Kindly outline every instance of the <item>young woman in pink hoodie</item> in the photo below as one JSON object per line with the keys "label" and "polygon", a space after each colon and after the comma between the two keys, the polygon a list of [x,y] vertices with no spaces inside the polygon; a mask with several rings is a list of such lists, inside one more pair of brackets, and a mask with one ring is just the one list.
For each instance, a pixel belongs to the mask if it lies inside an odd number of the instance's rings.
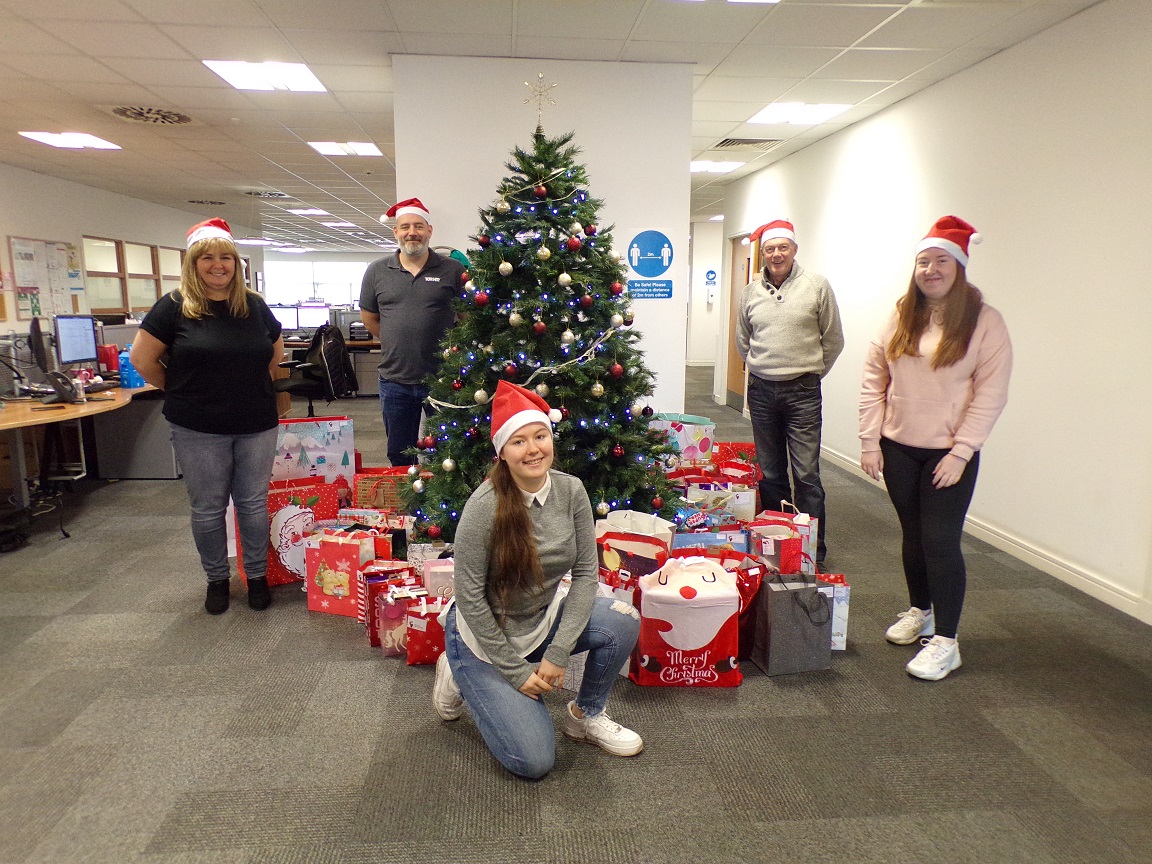
{"label": "young woman in pink hoodie", "polygon": [[912,281],[878,338],[871,343],[864,368],[860,408],[861,468],[875,480],[883,478],[902,527],[902,559],[911,605],[886,632],[887,641],[903,646],[919,641],[922,649],[906,667],[909,674],[926,680],[940,680],[962,664],[956,636],[966,588],[966,571],[961,549],[962,528],[978,474],[979,452],[1007,401],[1013,349],[1001,313],[983,302],[981,292],[967,281],[968,246],[981,240],[971,225],[952,215],[940,218],[918,246]]}

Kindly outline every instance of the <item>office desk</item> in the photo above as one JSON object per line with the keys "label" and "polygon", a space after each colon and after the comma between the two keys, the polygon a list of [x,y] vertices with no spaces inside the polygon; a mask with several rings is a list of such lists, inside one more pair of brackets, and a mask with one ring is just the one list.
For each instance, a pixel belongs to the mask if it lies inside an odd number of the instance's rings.
{"label": "office desk", "polygon": [[47,407],[37,399],[13,401],[5,401],[0,409],[0,432],[7,432],[10,444],[18,509],[25,509],[31,504],[26,481],[27,466],[24,452],[23,429],[31,427],[78,420],[122,408],[130,403],[134,395],[157,389],[150,385],[140,388],[115,388],[92,395],[87,402],[68,404],[48,410],[37,411],[32,409]]}

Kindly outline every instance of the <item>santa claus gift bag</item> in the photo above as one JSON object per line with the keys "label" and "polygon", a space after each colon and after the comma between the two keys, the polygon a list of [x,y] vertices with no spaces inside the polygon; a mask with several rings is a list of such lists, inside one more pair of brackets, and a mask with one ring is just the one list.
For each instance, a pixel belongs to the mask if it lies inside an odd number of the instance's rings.
{"label": "santa claus gift bag", "polygon": [[638,592],[641,625],[639,638],[633,654],[630,676],[637,684],[649,686],[705,687],[730,687],[740,685],[742,677],[738,664],[738,620],[740,596],[735,575],[725,570],[719,562],[702,558],[671,558],[657,571],[640,578]]}
{"label": "santa claus gift bag", "polygon": [[[269,545],[267,569],[267,579],[270,586],[287,584],[304,580],[306,575],[305,540],[315,529],[317,522],[336,519],[340,504],[336,486],[316,479],[301,478],[290,480],[277,480],[270,483],[268,498],[269,530]],[[243,554],[237,530],[237,560],[239,576],[246,580],[243,564]]]}

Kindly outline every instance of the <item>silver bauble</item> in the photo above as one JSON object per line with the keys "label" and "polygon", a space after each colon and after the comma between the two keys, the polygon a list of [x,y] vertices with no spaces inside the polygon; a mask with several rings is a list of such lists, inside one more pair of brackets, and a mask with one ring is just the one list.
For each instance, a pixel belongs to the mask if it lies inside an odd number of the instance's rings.
{"label": "silver bauble", "polygon": [[600,397],[604,395],[605,390],[604,386],[598,381],[591,386],[590,390],[592,395],[596,397]]}
{"label": "silver bauble", "polygon": [[514,310],[509,316],[509,324],[513,327],[518,327],[522,325],[524,321],[523,316]]}
{"label": "silver bauble", "polygon": [[513,271],[513,265],[507,261],[503,261],[498,265],[498,270],[501,275],[506,276],[510,275]]}
{"label": "silver bauble", "polygon": [[541,260],[548,260],[551,256],[551,252],[547,246],[541,246],[536,253],[536,257]]}
{"label": "silver bauble", "polygon": [[451,472],[455,470],[457,466],[455,461],[450,458],[445,458],[442,462],[442,467],[445,472]]}
{"label": "silver bauble", "polygon": [[419,476],[420,469],[418,465],[413,465],[409,467],[407,472],[409,476],[414,477]]}
{"label": "silver bauble", "polygon": [[622,327],[624,323],[624,319],[622,315],[618,314],[613,314],[610,320],[612,327],[617,328]]}
{"label": "silver bauble", "polygon": [[425,485],[423,480],[418,479],[413,482],[412,487],[413,491],[417,493],[421,493],[424,491]]}
{"label": "silver bauble", "polygon": [[560,339],[563,344],[573,344],[575,340],[575,334],[570,330],[566,330],[562,332]]}
{"label": "silver bauble", "polygon": [[536,393],[543,398],[545,398],[549,395],[550,391],[549,386],[545,383],[540,383],[534,387]]}
{"label": "silver bauble", "polygon": [[486,404],[489,400],[489,394],[483,389],[477,389],[473,395],[474,401],[478,404]]}
{"label": "silver bauble", "polygon": [[603,516],[607,516],[610,511],[610,505],[606,502],[601,500],[596,506],[596,511],[598,515]]}
{"label": "silver bauble", "polygon": [[509,212],[511,208],[507,201],[505,199],[501,199],[495,206],[495,208],[498,213],[505,214]]}

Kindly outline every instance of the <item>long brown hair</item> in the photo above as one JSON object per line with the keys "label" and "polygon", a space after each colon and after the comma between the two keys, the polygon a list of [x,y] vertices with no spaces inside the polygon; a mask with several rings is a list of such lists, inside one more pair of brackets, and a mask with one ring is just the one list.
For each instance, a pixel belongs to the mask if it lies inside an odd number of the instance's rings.
{"label": "long brown hair", "polygon": [[248,291],[244,281],[242,260],[234,243],[222,237],[210,237],[195,243],[186,253],[182,264],[180,292],[182,313],[186,318],[197,320],[211,314],[206,286],[197,272],[196,260],[209,252],[233,254],[235,261],[235,271],[231,282],[228,287],[229,294],[228,301],[231,317],[244,318],[248,315]]}
{"label": "long brown hair", "polygon": [[515,593],[531,591],[543,587],[544,575],[524,495],[516,484],[506,461],[500,458],[489,471],[488,478],[494,488],[497,497],[489,559],[487,586],[489,602],[497,607],[500,617]]}
{"label": "long brown hair", "polygon": [[[932,359],[931,368],[937,369],[953,365],[966,355],[983,304],[982,293],[967,280],[965,267],[957,261],[956,277],[952,287],[941,305],[943,335]],[[919,347],[920,340],[929,323],[932,311],[926,298],[917,285],[913,274],[907,293],[897,302],[897,325],[886,351],[887,360],[892,361],[903,355],[915,357],[920,356]]]}

